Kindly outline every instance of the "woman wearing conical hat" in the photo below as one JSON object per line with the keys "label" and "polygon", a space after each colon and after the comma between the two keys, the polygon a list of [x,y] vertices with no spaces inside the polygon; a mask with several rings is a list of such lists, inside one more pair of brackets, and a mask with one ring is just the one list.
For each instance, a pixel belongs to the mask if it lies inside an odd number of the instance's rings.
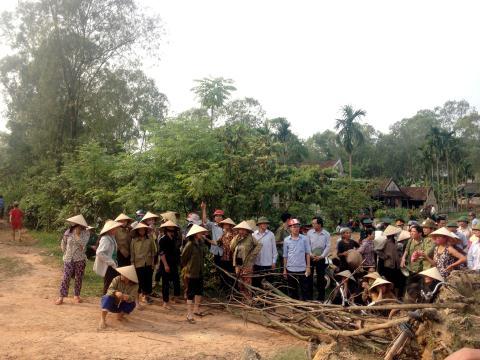
{"label": "woman wearing conical hat", "polygon": [[87,229],[88,225],[82,215],[77,215],[66,220],[70,225],[69,229],[65,232],[61,242],[61,247],[63,254],[64,269],[62,282],[60,288],[60,295],[55,304],[59,305],[63,303],[63,299],[68,296],[69,285],[71,278],[75,278],[74,296],[74,300],[77,304],[81,302],[80,295],[87,257],[86,256],[86,248],[90,235]]}
{"label": "woman wearing conical hat", "polygon": [[134,220],[122,212],[121,214],[116,217],[114,221],[118,222],[122,224],[118,229],[115,236],[117,244],[118,250],[117,257],[118,267],[126,266],[130,265],[130,259],[131,231],[131,224]]}
{"label": "woman wearing conical hat", "polygon": [[431,237],[435,243],[435,245],[432,257],[425,253],[420,253],[419,255],[424,257],[429,261],[432,266],[436,266],[443,278],[448,278],[451,271],[466,263],[467,259],[465,255],[458,251],[455,247],[450,245],[450,242],[458,240],[457,236],[444,227],[431,233]]}
{"label": "woman wearing conical hat", "polygon": [[143,223],[149,227],[148,235],[155,243],[156,244],[158,237],[160,234],[159,230],[156,226],[156,222],[160,217],[157,215],[149,211],[147,211],[147,212],[140,221],[140,223]]}
{"label": "woman wearing conical hat", "polygon": [[204,255],[205,235],[208,234],[208,230],[199,225],[193,224],[186,236],[188,241],[182,252],[181,259],[182,271],[186,280],[187,288],[187,321],[190,323],[195,323],[194,314],[200,314],[199,309],[203,294],[203,275]]}
{"label": "woman wearing conical hat", "polygon": [[104,282],[103,295],[105,295],[111,282],[118,274],[115,269],[117,266],[117,244],[115,238],[116,233],[121,224],[112,220],[107,220],[104,225],[100,233],[99,245],[96,251],[96,255],[93,269],[96,273],[104,278]]}
{"label": "woman wearing conical hat", "polygon": [[[333,296],[332,304],[347,305],[346,301],[347,301],[357,294],[358,290],[357,284],[355,279],[352,273],[348,270],[343,270],[345,271],[338,272],[335,276],[337,283],[336,287],[330,296],[331,299]],[[343,299],[342,297],[341,290],[343,293]]]}
{"label": "woman wearing conical hat", "polygon": [[393,292],[393,283],[380,277],[379,277],[372,284],[369,289],[370,298],[372,302],[377,302],[381,300],[388,299],[397,299]]}
{"label": "woman wearing conical hat", "polygon": [[[236,224],[230,217],[219,222],[219,226],[223,229],[223,235],[218,239],[217,244],[223,249],[223,253],[221,256],[220,266],[226,271],[233,274],[233,261],[232,257],[233,255],[230,246],[232,242],[235,235],[233,228]],[[220,276],[222,281],[221,283],[224,288],[228,291],[233,285],[234,279],[222,272],[221,271]]]}
{"label": "woman wearing conical hat", "polygon": [[233,256],[233,265],[235,269],[235,272],[240,279],[239,287],[240,291],[244,294],[247,299],[251,298],[251,292],[245,284],[251,285],[252,281],[253,267],[257,256],[261,250],[262,244],[252,237],[253,230],[246,221],[243,221],[233,228],[237,231],[237,235],[233,239],[230,246]]}
{"label": "woman wearing conical hat", "polygon": [[136,300],[138,293],[138,280],[134,265],[117,268],[117,271],[120,275],[114,278],[109,286],[106,294],[101,298],[101,309],[102,307],[101,318],[99,328],[103,329],[107,326],[106,322],[106,318],[109,312],[117,314],[117,318],[119,321],[123,320],[124,315],[129,314],[133,311],[136,305]]}
{"label": "woman wearing conical hat", "polygon": [[150,297],[152,290],[153,270],[156,253],[156,247],[155,242],[148,234],[148,226],[140,221],[132,230],[132,239],[130,251],[131,263],[135,267],[139,281],[139,286],[140,300],[150,305],[154,303]]}
{"label": "woman wearing conical hat", "polygon": [[[160,227],[164,235],[160,237],[158,245],[158,255],[160,259],[158,273],[162,279],[162,289],[163,307],[171,310],[170,303],[175,303],[175,298],[180,296],[179,260],[179,239],[181,243],[181,236],[179,233],[180,228],[177,224],[170,220],[166,220]],[[173,282],[174,296],[170,298],[170,286]]]}

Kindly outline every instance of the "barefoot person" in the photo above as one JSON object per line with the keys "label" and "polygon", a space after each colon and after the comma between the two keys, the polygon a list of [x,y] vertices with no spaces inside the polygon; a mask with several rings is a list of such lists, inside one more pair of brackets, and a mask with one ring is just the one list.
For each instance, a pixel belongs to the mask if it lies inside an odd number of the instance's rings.
{"label": "barefoot person", "polygon": [[123,224],[111,220],[107,220],[104,225],[100,233],[101,239],[100,237],[99,245],[96,251],[95,261],[93,267],[94,272],[103,277],[104,281],[103,295],[105,295],[111,282],[118,274],[115,269],[117,266],[117,246],[115,238],[116,230]]}
{"label": "barefoot person", "polygon": [[23,220],[23,213],[19,208],[19,204],[16,200],[13,204],[13,208],[10,210],[9,215],[9,221],[11,225],[13,238],[13,241],[15,241],[16,233],[18,230],[19,236],[19,241],[21,241],[21,232]]}
{"label": "barefoot person", "polygon": [[63,299],[68,296],[68,292],[71,278],[75,278],[74,296],[74,300],[77,304],[81,302],[80,295],[84,273],[86,265],[86,248],[90,235],[89,231],[87,229],[88,225],[82,215],[77,215],[66,220],[70,225],[70,229],[63,237],[61,241],[61,247],[63,254],[64,269],[63,274],[63,279],[60,288],[60,295],[55,304],[59,305],[63,303]]}
{"label": "barefoot person", "polygon": [[122,321],[125,314],[130,314],[134,309],[136,305],[135,301],[138,293],[138,278],[134,266],[130,265],[131,266],[120,267],[115,270],[121,275],[114,278],[111,283],[106,294],[101,298],[101,309],[102,307],[101,318],[99,328],[103,329],[107,326],[106,319],[108,312],[115,313],[117,314],[117,319]]}
{"label": "barefoot person", "polygon": [[194,224],[190,229],[186,237],[188,241],[183,250],[181,257],[181,261],[184,273],[184,275],[187,279],[188,286],[187,291],[187,321],[190,323],[195,323],[194,314],[199,314],[199,309],[203,293],[203,275],[204,247],[205,241],[204,237],[208,232],[208,230],[198,225]]}

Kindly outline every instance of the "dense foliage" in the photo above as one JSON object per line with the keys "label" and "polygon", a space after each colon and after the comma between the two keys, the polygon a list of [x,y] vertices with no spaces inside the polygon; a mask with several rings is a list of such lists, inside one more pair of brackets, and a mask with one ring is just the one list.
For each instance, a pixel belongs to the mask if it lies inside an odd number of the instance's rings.
{"label": "dense foliage", "polygon": [[[286,118],[267,119],[259,101],[251,98],[231,99],[236,88],[231,79],[207,78],[196,80],[191,94],[198,99],[199,107],[188,110],[174,117],[168,117],[168,99],[140,69],[140,54],[156,55],[162,30],[158,17],[148,15],[131,0],[68,0],[59,2],[42,1],[20,1],[16,12],[2,14],[3,37],[12,52],[0,61],[0,77],[8,107],[8,133],[1,134],[0,166],[2,173],[0,187],[7,201],[20,200],[30,226],[48,228],[62,224],[64,217],[80,212],[97,224],[121,211],[132,214],[136,209],[191,211],[197,210],[202,199],[212,207],[221,207],[236,220],[264,215],[275,218],[286,209],[307,221],[315,213],[324,215],[330,225],[378,206],[370,197],[376,178],[393,177],[402,184],[432,185],[445,206],[453,201],[457,185],[480,171],[476,158],[479,152],[479,115],[466,101],[448,102],[441,108],[419,111],[415,116],[395,123],[388,133],[380,133],[362,120],[365,111],[346,106],[337,122],[337,132],[327,130],[302,140],[292,132]],[[339,158],[352,165],[352,178],[340,177],[331,169],[322,170],[318,162]]]}

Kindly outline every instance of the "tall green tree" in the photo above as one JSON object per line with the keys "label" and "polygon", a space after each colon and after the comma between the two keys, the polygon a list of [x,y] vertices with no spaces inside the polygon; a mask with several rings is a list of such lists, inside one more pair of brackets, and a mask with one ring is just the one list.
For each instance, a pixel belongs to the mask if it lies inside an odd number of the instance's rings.
{"label": "tall green tree", "polygon": [[335,127],[338,131],[337,140],[344,148],[348,156],[349,166],[349,177],[352,178],[352,155],[356,147],[360,145],[364,142],[364,137],[359,120],[366,115],[366,111],[362,110],[363,109],[354,110],[351,105],[346,105],[342,107],[342,118],[336,119],[336,123]]}
{"label": "tall green tree", "polygon": [[226,79],[222,77],[212,78],[207,77],[194,81],[198,84],[191,89],[200,101],[201,106],[207,109],[210,113],[211,125],[212,129],[217,116],[217,112],[226,102],[230,97],[231,93],[236,90],[232,79]]}
{"label": "tall green tree", "polygon": [[[3,14],[0,23],[3,37],[12,51],[0,62],[0,80],[6,91],[8,111],[8,127],[11,132],[11,147],[19,146],[25,149],[23,163],[45,157],[53,158],[60,163],[60,156],[64,150],[72,151],[82,140],[96,134],[97,127],[115,130],[119,136],[113,139],[124,142],[137,135],[129,130],[142,122],[144,118],[161,116],[157,108],[147,115],[147,105],[140,105],[143,90],[153,87],[145,81],[132,64],[140,60],[139,49],[153,55],[157,55],[162,31],[162,26],[158,16],[147,14],[137,5],[135,0],[70,0],[60,1],[40,0],[36,1],[20,1],[15,11]],[[148,95],[158,98],[154,101],[164,101],[164,97],[155,90]],[[115,97],[125,100],[125,104],[115,103]],[[111,142],[112,137],[108,136],[107,141]],[[139,106],[144,109],[136,111]]]}

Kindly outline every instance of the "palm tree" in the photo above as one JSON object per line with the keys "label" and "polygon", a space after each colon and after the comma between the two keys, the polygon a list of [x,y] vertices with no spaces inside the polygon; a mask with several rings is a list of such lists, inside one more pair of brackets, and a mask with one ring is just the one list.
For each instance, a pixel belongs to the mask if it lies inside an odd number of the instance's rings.
{"label": "palm tree", "polygon": [[355,111],[351,105],[346,105],[341,108],[342,114],[342,118],[336,120],[335,128],[339,131],[337,135],[337,142],[342,146],[343,146],[349,157],[349,176],[352,177],[352,155],[355,147],[361,145],[364,141],[361,125],[358,121],[362,117],[366,115],[366,111],[361,109]]}

